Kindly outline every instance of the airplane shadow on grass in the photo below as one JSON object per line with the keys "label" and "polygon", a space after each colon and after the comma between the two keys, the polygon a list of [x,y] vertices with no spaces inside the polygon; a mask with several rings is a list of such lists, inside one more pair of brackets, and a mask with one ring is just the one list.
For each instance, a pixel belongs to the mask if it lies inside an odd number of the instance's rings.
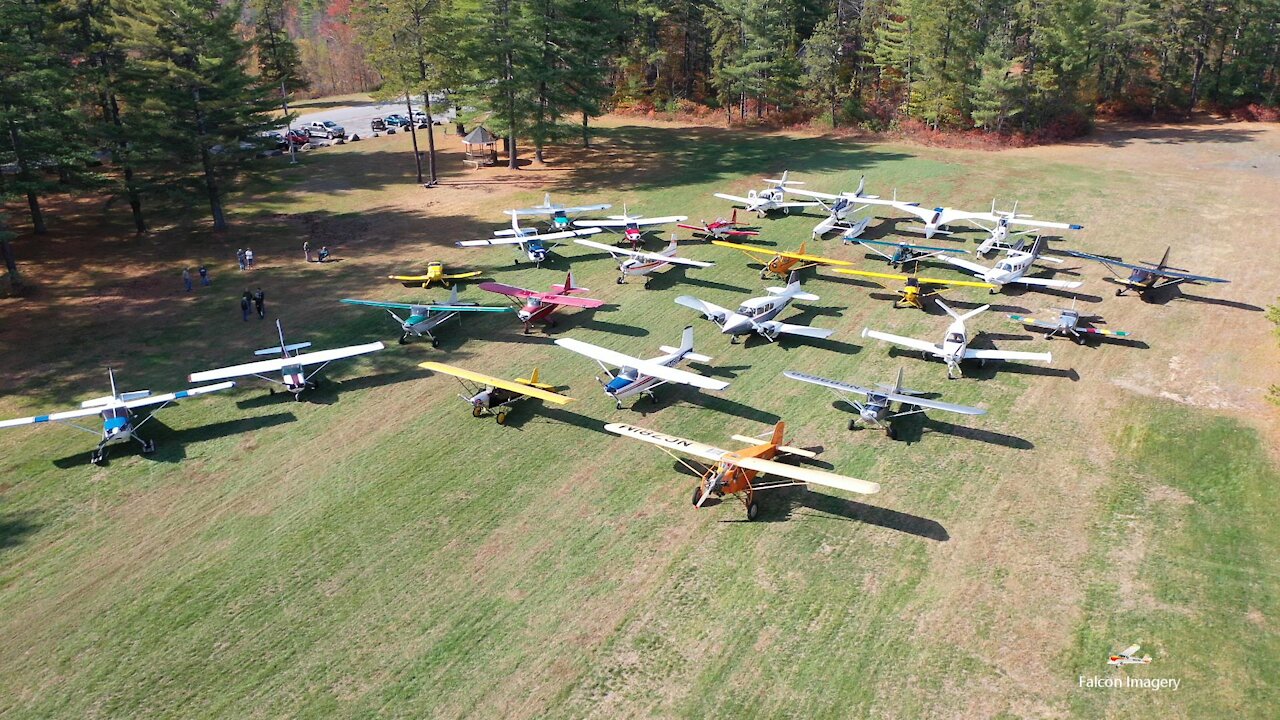
{"label": "airplane shadow on grass", "polygon": [[[1055,368],[1015,361],[998,361],[990,360],[984,363],[973,360],[968,360],[961,364],[964,379],[989,380],[995,377],[998,372],[1027,374],[1048,377],[1057,377],[1066,378],[1078,383],[1080,376],[1074,368],[1068,369]],[[921,359],[921,352],[892,347],[888,351],[889,357],[905,357]],[[945,365],[930,356],[927,360],[940,367],[940,372],[945,373]],[[971,346],[976,348],[980,346],[975,342]]]}
{"label": "airplane shadow on grass", "polygon": [[890,509],[867,504],[833,494],[798,486],[770,490],[760,494],[760,513],[755,521],[748,521],[743,518],[728,520],[724,522],[776,522],[789,521],[802,514],[809,519],[838,519],[864,523],[939,542],[946,542],[951,538],[944,526],[934,520]]}
{"label": "airplane shadow on grass", "polygon": [[630,405],[624,405],[624,409],[639,414],[643,417],[678,403],[704,410],[733,416],[745,420],[772,425],[780,419],[778,415],[725,398],[684,386],[668,386],[668,392],[658,392],[655,399],[635,398]]}
{"label": "airplane shadow on grass", "polygon": [[[212,423],[179,431],[174,430],[157,419],[147,422],[140,431],[142,437],[157,444],[155,452],[148,454],[139,453],[139,444],[132,441],[128,444],[113,446],[108,449],[107,465],[114,459],[136,455],[147,460],[164,463],[176,463],[186,459],[186,445],[231,435],[257,431],[294,421],[297,417],[291,412],[280,412],[262,416],[251,417]],[[66,468],[89,464],[92,450],[82,452],[52,461],[56,467]]]}
{"label": "airplane shadow on grass", "polygon": [[651,280],[648,290],[655,291],[669,290],[680,284],[685,284],[698,287],[737,293],[744,293],[749,292],[748,288],[705,279],[696,276],[696,272],[691,276],[687,271],[687,267],[682,266],[671,268],[662,272],[650,275]]}
{"label": "airplane shadow on grass", "polygon": [[[318,387],[304,391],[297,401],[318,405],[331,405],[339,402],[343,393],[395,384],[404,381],[427,376],[427,371],[414,367],[407,370],[360,376],[341,381],[335,381],[320,377]],[[273,384],[256,395],[244,400],[237,401],[236,406],[241,409],[251,409],[268,406],[283,402],[295,402],[295,395]]]}
{"label": "airplane shadow on grass", "polygon": [[[1263,312],[1264,308],[1254,305],[1237,301],[1196,295],[1191,295],[1184,292],[1181,284],[1140,295],[1141,300],[1149,304],[1164,305],[1178,299],[1212,305],[1216,305],[1249,312]],[[1118,285],[1121,283],[1112,278],[1106,278],[1111,282]]]}

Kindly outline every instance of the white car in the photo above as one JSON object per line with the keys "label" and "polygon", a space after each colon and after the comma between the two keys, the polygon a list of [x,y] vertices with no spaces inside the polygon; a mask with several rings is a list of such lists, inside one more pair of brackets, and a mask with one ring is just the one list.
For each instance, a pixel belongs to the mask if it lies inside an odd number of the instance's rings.
{"label": "white car", "polygon": [[346,133],[344,128],[331,121],[318,121],[309,123],[304,127],[309,136],[314,137],[320,136],[332,139],[335,138],[345,137]]}

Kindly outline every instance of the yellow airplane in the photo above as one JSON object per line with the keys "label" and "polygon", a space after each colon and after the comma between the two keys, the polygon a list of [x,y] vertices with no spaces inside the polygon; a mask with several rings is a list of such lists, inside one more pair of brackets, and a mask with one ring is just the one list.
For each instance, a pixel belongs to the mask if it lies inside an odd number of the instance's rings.
{"label": "yellow airplane", "polygon": [[765,263],[759,275],[763,279],[771,275],[784,279],[794,270],[799,270],[820,265],[851,266],[855,263],[806,254],[806,244],[802,243],[796,252],[780,252],[719,240],[713,240],[712,244],[739,250],[755,261]]}
{"label": "yellow airplane", "polygon": [[493,414],[498,424],[505,424],[510,406],[521,400],[532,398],[559,405],[563,405],[575,400],[555,391],[555,386],[540,382],[537,367],[530,378],[518,378],[514,381],[500,379],[441,363],[428,361],[418,364],[421,368],[455,377],[467,393],[460,396],[471,405],[473,418]]}
{"label": "yellow airplane", "polygon": [[[874,278],[905,281],[905,286],[897,291],[900,297],[894,302],[894,308],[911,307],[923,310],[923,300],[928,297],[939,294],[949,286],[992,288],[996,286],[983,282],[956,280],[945,280],[919,277],[912,275],[885,273],[837,268],[835,272],[851,275]],[[924,286],[935,286],[926,292]]]}
{"label": "yellow airplane", "polygon": [[401,282],[406,287],[414,287],[429,288],[432,283],[438,283],[447,288],[452,287],[453,281],[477,277],[483,273],[479,270],[450,274],[446,274],[443,262],[433,261],[428,263],[426,274],[416,276],[400,275],[392,275],[387,278]]}

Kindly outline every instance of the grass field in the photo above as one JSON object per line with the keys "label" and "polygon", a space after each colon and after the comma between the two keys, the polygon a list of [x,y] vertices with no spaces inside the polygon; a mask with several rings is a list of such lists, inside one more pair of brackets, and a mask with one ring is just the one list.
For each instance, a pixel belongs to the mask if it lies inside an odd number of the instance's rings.
{"label": "grass field", "polygon": [[[57,428],[4,430],[0,446],[0,713],[8,717],[842,717],[921,718],[1274,717],[1280,659],[1275,409],[1261,398],[1277,377],[1273,336],[1260,308],[1274,299],[1277,240],[1268,199],[1280,192],[1280,130],[1250,125],[1108,128],[1078,144],[991,153],[615,120],[598,129],[596,149],[552,151],[545,166],[465,172],[454,136],[441,137],[443,186],[417,188],[403,134],[307,153],[295,168],[282,159],[232,203],[233,230],[214,236],[201,221],[178,222],[135,240],[121,210],[59,202],[50,238],[15,243],[35,294],[1,301],[0,358],[7,371],[0,416],[31,415],[102,393],[107,363],[127,388],[179,389],[187,372],[240,361],[275,340],[271,322],[240,321],[237,296],[260,284],[290,337],[324,346],[384,339],[387,351],[333,368],[310,402],[292,403],[254,383],[161,412],[146,428],[160,447],[152,457],[119,452],[104,469],[87,464],[92,437]],[[822,298],[783,318],[838,330],[829,341],[731,344],[671,298],[685,292],[729,307],[766,286],[740,254],[695,241],[682,252],[717,266],[620,286],[608,257],[574,245],[564,249],[579,282],[610,304],[529,336],[501,315],[447,330],[438,351],[423,343],[397,346],[389,317],[335,302],[342,296],[401,301],[444,293],[406,290],[381,278],[437,258],[485,268],[492,279],[538,289],[562,280],[569,262],[513,266],[507,249],[455,250],[453,240],[484,236],[502,223],[501,209],[540,201],[609,202],[646,214],[728,215],[715,190],[742,192],[786,168],[815,190],[851,189],[865,172],[871,193],[968,208],[1020,199],[1019,210],[1087,225],[1067,246],[1151,260],[1172,244],[1175,265],[1234,280],[1157,303],[1115,297],[1102,268],[1069,260],[1058,269],[1086,280],[1079,302],[1137,341],[1088,347],[1033,336],[1003,317],[1070,301],[1041,293],[948,293],[959,307],[994,306],[970,325],[1004,349],[1053,350],[1051,367],[1007,365],[947,383],[944,367],[859,338],[862,326],[927,338],[942,333],[945,316],[891,308],[884,289],[819,273],[805,287]],[[821,449],[819,466],[882,483],[880,495],[855,498],[793,488],[762,497],[761,520],[750,524],[734,501],[694,511],[687,500],[693,482],[667,456],[604,433],[603,423],[622,420],[715,444],[781,420],[792,443]],[[550,343],[567,335],[636,355],[655,354],[692,322],[711,374],[732,382],[723,394],[671,388],[619,412],[594,384],[595,365]],[[910,386],[990,411],[977,419],[932,414],[896,443],[873,431],[846,431],[849,415],[819,389],[780,378],[786,368],[862,383],[885,382],[901,366]],[[429,358],[511,378],[536,368],[579,400],[563,409],[518,406],[507,427],[471,418],[452,380],[416,368]],[[1127,675],[1180,678],[1177,691],[1079,688],[1079,676],[1114,676],[1105,656],[1137,641],[1155,660]],[[763,246],[798,246],[818,217],[760,220]],[[206,262],[215,285],[183,294],[180,267]],[[809,248],[880,270],[858,250],[828,239]],[[333,247],[338,263],[303,264],[302,241]],[[240,278],[233,251],[252,246],[261,266]],[[892,221],[873,225],[871,237],[897,236]]]}

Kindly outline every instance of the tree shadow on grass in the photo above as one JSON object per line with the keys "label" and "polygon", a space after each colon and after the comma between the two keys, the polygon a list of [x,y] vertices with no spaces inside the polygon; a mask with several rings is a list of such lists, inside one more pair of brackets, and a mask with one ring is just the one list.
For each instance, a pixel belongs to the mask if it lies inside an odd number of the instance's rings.
{"label": "tree shadow on grass", "polygon": [[0,514],[0,551],[8,548],[15,547],[23,542],[26,537],[35,533],[42,527],[42,523],[38,520],[39,515],[35,512],[29,511],[7,512]]}

